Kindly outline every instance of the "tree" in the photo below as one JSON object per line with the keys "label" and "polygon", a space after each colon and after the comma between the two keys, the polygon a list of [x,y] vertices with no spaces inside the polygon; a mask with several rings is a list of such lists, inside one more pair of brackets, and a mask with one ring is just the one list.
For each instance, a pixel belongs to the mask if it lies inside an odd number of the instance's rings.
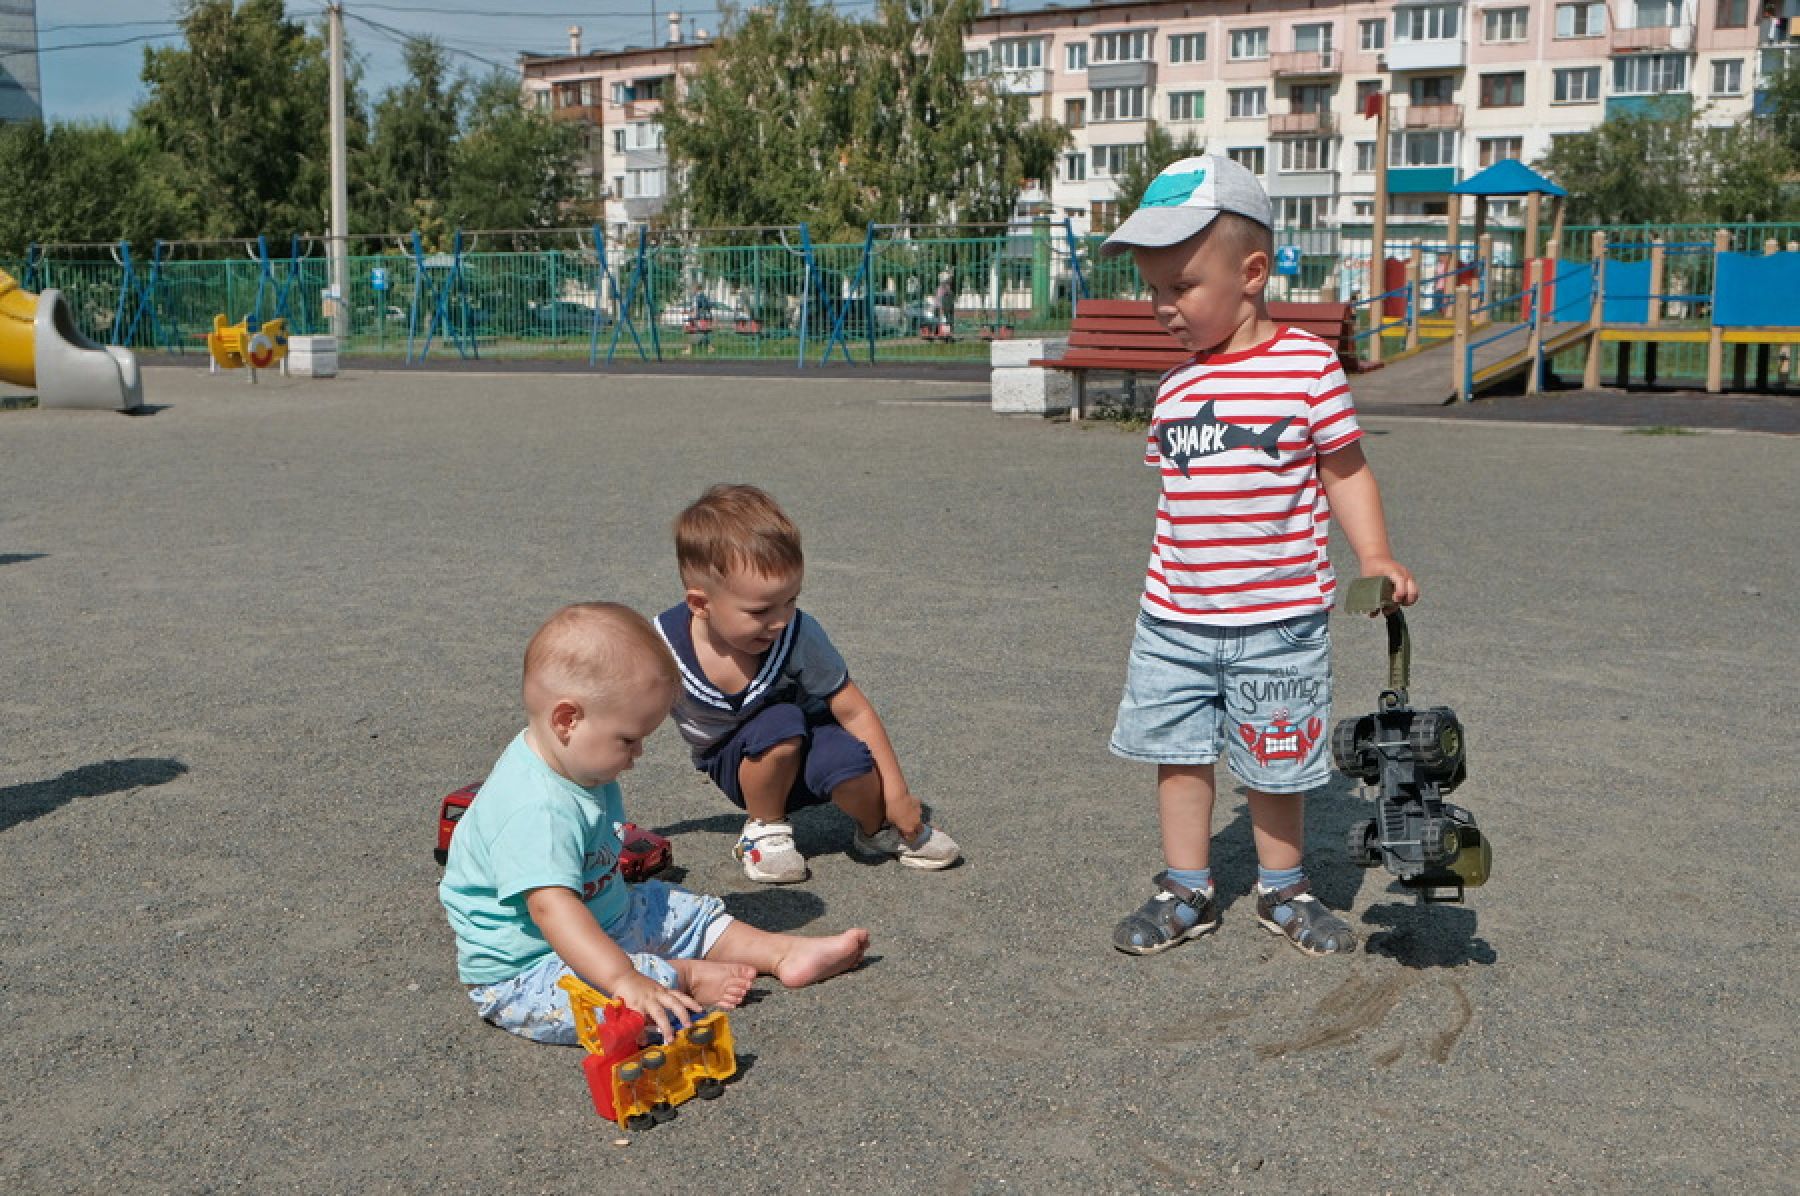
{"label": "tree", "polygon": [[175,194],[159,175],[160,155],[140,131],[121,131],[103,124],[84,124],[27,122],[0,126],[0,253],[21,254],[33,243],[129,239],[142,245],[159,237],[174,238],[182,232]]}
{"label": "tree", "polygon": [[466,128],[452,149],[447,215],[453,227],[472,229],[530,229],[555,227],[564,222],[564,207],[580,194],[581,132],[573,126],[523,106],[516,79],[497,71],[476,84]]}
{"label": "tree", "polygon": [[1135,210],[1148,186],[1164,168],[1181,159],[1206,153],[1204,146],[1191,130],[1185,131],[1179,140],[1172,137],[1153,120],[1148,126],[1143,151],[1131,157],[1125,169],[1113,175],[1118,198],[1118,210],[1121,220]]}
{"label": "tree", "polygon": [[[319,230],[326,225],[328,213],[328,68],[323,40],[286,16],[283,0],[187,0],[181,18],[184,46],[146,49],[143,77],[151,92],[134,114],[164,156],[160,168],[183,200],[185,226],[190,235],[222,238]],[[362,127],[353,119],[348,136],[361,149]]]}
{"label": "tree", "polygon": [[778,0],[771,6],[729,15],[725,32],[679,96],[664,102],[666,151],[678,179],[672,208],[687,223],[701,227],[811,224],[819,241],[855,235],[869,222],[901,224],[981,223],[1008,219],[1024,178],[1045,177],[1068,134],[1052,122],[1032,119],[1027,97],[1010,94],[989,77],[967,77],[963,37],[980,8],[980,0],[880,0],[875,20],[853,23],[808,0]]}
{"label": "tree", "polygon": [[403,49],[408,79],[385,93],[374,108],[369,148],[360,163],[356,226],[365,231],[382,232],[408,229],[440,219],[451,189],[452,154],[467,104],[468,81],[462,74],[452,72],[444,47],[429,38],[410,39]]}

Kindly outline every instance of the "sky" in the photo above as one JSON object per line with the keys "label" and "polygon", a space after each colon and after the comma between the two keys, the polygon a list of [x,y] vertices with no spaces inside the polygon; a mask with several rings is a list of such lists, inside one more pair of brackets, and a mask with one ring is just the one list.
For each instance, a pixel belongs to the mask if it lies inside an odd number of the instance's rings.
{"label": "sky", "polygon": [[[653,44],[665,39],[670,8],[682,12],[686,29],[717,30],[719,0],[694,0],[688,5],[666,0],[343,0],[350,53],[363,61],[365,94],[372,98],[404,78],[397,38],[410,34],[434,35],[471,73],[486,73],[496,64],[515,69],[519,52],[564,53],[571,24],[583,26],[583,49],[612,49]],[[38,0],[39,58],[45,116],[52,120],[99,120],[122,126],[144,94],[141,73],[145,46],[179,45],[178,17],[183,0]],[[324,0],[286,0],[289,15],[322,26]],[[838,0],[836,7],[846,12],[867,13],[874,0]]]}

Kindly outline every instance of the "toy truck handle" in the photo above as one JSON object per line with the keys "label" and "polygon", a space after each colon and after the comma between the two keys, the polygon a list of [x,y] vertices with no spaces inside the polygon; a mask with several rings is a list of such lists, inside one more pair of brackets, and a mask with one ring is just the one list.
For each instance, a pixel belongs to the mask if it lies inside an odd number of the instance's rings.
{"label": "toy truck handle", "polygon": [[1400,695],[1400,701],[1403,705],[1410,680],[1410,639],[1403,613],[1394,602],[1394,588],[1392,580],[1386,577],[1363,577],[1355,580],[1347,587],[1344,604],[1347,612],[1355,614],[1384,613],[1388,638],[1389,678],[1388,689]]}

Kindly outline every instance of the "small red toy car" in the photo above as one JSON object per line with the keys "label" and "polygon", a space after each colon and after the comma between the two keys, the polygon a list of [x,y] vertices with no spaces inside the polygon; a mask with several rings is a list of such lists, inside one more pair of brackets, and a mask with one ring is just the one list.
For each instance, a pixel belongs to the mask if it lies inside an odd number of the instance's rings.
{"label": "small red toy car", "polygon": [[[619,863],[621,876],[628,882],[642,881],[667,868],[672,862],[671,843],[666,837],[628,822],[621,825],[620,832],[623,846]],[[480,785],[475,783],[463,787],[445,796],[440,805],[436,848],[433,855],[440,865],[446,863],[451,840],[456,826],[474,800]]]}

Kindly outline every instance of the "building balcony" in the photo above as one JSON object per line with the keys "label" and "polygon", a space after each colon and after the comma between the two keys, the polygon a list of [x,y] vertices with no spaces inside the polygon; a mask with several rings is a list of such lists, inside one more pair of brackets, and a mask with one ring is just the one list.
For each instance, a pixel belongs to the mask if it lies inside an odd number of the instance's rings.
{"label": "building balcony", "polygon": [[1330,77],[1341,74],[1341,57],[1334,48],[1325,50],[1285,52],[1272,54],[1270,58],[1270,71],[1273,76],[1279,78]]}
{"label": "building balcony", "polygon": [[1693,27],[1686,25],[1627,29],[1614,29],[1610,36],[1610,53],[1618,54],[1664,51],[1687,51],[1692,49],[1694,44]]}
{"label": "building balcony", "polygon": [[586,105],[575,104],[552,109],[551,114],[554,120],[582,123],[597,126],[603,123],[602,106],[598,104]]}
{"label": "building balcony", "polygon": [[624,119],[629,120],[636,120],[647,119],[660,115],[663,105],[662,99],[658,98],[628,101],[623,105]]}
{"label": "building balcony", "polygon": [[1466,49],[1462,39],[1417,41],[1397,41],[1391,44],[1384,55],[1386,69],[1393,72],[1407,71],[1460,69],[1466,65]]}
{"label": "building balcony", "polygon": [[1409,104],[1400,115],[1399,128],[1406,130],[1456,129],[1461,128],[1463,105],[1454,103],[1438,103],[1434,104]]}
{"label": "building balcony", "polygon": [[1022,95],[1040,95],[1049,90],[1047,69],[1041,67],[1017,69],[996,69],[990,77],[996,90],[1003,94]]}
{"label": "building balcony", "polygon": [[1300,111],[1284,113],[1272,113],[1269,117],[1269,136],[1302,136],[1331,133],[1334,128],[1333,113],[1326,111]]}

